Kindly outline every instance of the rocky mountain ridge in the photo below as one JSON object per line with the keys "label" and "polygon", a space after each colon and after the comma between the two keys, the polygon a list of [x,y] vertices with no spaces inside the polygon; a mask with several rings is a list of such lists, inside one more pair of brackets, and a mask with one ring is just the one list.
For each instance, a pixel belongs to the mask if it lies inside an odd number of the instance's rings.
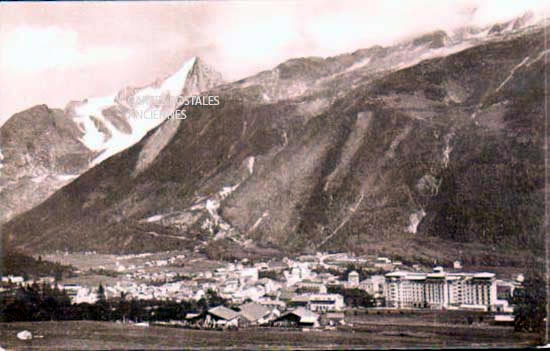
{"label": "rocky mountain ridge", "polygon": [[116,153],[136,143],[150,130],[156,127],[175,110],[178,96],[191,96],[223,82],[221,75],[199,59],[193,58],[182,65],[179,71],[170,76],[143,87],[127,87],[110,96],[69,102],[64,110],[51,108],[45,105],[38,105],[14,115],[0,128],[0,148],[2,156],[0,160],[0,223],[4,222],[18,214],[32,208],[85,171]]}
{"label": "rocky mountain ridge", "polygon": [[513,28],[479,37],[476,33],[456,44],[441,32],[389,48],[375,47],[327,59],[315,58],[294,59],[244,80],[215,87],[207,93],[220,96],[221,106],[191,107],[187,121],[167,120],[134,146],[105,160],[59,191],[41,205],[7,223],[3,228],[5,245],[33,252],[56,250],[94,250],[108,252],[139,252],[187,247],[208,250],[214,243],[227,242],[242,249],[270,249],[283,251],[344,250],[366,253],[377,250],[426,260],[435,255],[468,259],[511,260],[509,249],[540,251],[545,188],[542,126],[544,122],[544,81],[548,52],[544,25]]}

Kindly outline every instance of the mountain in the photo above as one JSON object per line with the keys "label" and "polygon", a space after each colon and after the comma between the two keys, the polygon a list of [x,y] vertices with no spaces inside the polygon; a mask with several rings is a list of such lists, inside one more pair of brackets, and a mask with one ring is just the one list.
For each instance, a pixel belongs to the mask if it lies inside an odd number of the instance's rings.
{"label": "mountain", "polygon": [[60,188],[94,165],[136,143],[150,130],[156,127],[175,110],[178,96],[190,96],[222,83],[221,75],[196,57],[187,61],[175,74],[143,87],[128,87],[110,96],[70,102],[64,110],[50,108],[45,105],[38,105],[14,115],[0,128],[0,224],[39,204]]}
{"label": "mountain", "polygon": [[4,245],[30,252],[58,250],[93,250],[116,253],[155,251],[186,247],[210,253],[223,251],[274,252],[286,253],[320,250],[346,250],[361,253],[384,253],[417,261],[461,259],[470,264],[498,265],[517,264],[525,252],[540,254],[543,237],[544,199],[544,117],[546,60],[548,53],[543,23],[489,33],[490,28],[452,33],[436,32],[390,47],[374,47],[330,58],[297,58],[285,62],[272,69],[243,80],[211,88],[205,95],[219,96],[220,106],[185,106],[188,117],[185,121],[170,119],[149,132],[139,143],[103,161],[55,193],[47,201],[3,225]]}

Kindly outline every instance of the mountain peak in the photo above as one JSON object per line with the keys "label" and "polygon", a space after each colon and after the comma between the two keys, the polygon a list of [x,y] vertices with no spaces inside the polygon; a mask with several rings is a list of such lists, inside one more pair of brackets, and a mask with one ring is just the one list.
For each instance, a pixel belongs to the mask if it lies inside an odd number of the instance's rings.
{"label": "mountain peak", "polygon": [[116,93],[101,97],[92,97],[77,101],[69,101],[63,109],[54,109],[42,104],[17,113],[0,128],[0,146],[4,158],[0,175],[0,223],[38,204],[70,180],[113,155],[135,144],[152,129],[158,126],[175,110],[178,96],[187,96],[205,91],[221,83],[221,75],[197,57],[192,57],[181,64],[179,69],[169,76],[156,79],[151,84],[140,87],[124,87]]}
{"label": "mountain peak", "polygon": [[193,57],[189,62],[192,60],[193,64],[188,73],[185,87],[181,92],[181,96],[186,96],[195,95],[201,92],[209,89],[224,82],[221,73],[217,72],[213,67],[208,64],[200,57]]}

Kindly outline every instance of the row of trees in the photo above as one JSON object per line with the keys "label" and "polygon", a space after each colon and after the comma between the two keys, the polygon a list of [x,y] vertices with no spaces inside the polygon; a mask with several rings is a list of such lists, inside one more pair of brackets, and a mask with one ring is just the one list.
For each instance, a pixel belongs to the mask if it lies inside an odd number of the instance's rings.
{"label": "row of trees", "polygon": [[203,298],[197,301],[184,301],[180,303],[172,301],[128,299],[123,293],[117,299],[106,299],[103,287],[100,285],[97,291],[98,301],[93,304],[84,303],[72,304],[70,298],[65,291],[45,284],[40,286],[36,284],[26,287],[20,287],[15,291],[0,297],[0,322],[30,321],[69,320],[84,320],[115,321],[119,320],[139,322],[146,321],[166,321],[174,319],[181,319],[189,312],[202,312],[211,307],[228,303],[213,290],[208,290]]}

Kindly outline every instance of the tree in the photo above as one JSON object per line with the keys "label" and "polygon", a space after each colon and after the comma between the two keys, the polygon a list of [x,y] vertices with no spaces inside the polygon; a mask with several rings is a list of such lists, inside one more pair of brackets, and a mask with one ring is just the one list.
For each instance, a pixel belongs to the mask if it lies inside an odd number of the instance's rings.
{"label": "tree", "polygon": [[63,279],[63,269],[60,267],[56,267],[54,271],[54,277],[56,284]]}
{"label": "tree", "polygon": [[98,287],[97,293],[97,297],[99,301],[105,301],[106,299],[105,292],[104,288],[101,283],[100,283]]}
{"label": "tree", "polygon": [[[543,275],[543,270],[534,268],[525,275],[525,279],[521,287],[514,290],[514,295],[512,299],[515,306],[514,311],[515,320],[514,325],[516,331],[536,332],[543,333],[545,329],[546,305],[546,282]],[[531,265],[532,268],[538,265]]]}
{"label": "tree", "polygon": [[227,301],[218,295],[216,291],[211,289],[208,289],[205,295],[206,300],[207,304],[209,307],[221,305],[225,305]]}
{"label": "tree", "polygon": [[376,303],[373,296],[369,294],[365,291],[357,288],[353,288],[349,289],[338,287],[330,287],[328,290],[329,293],[334,293],[342,295],[344,299],[345,305],[353,307],[375,307]]}

